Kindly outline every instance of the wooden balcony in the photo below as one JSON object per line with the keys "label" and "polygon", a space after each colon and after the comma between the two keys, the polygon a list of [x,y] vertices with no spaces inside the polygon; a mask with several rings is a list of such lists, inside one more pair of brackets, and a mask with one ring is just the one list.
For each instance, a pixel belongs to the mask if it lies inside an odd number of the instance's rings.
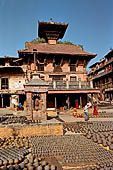
{"label": "wooden balcony", "polygon": [[99,74],[93,76],[92,80],[105,76],[108,74],[112,73],[113,72],[113,68],[111,68],[111,69],[103,72]]}
{"label": "wooden balcony", "polygon": [[49,88],[47,89],[52,90],[75,90],[79,89],[77,90],[84,89],[91,89],[90,84],[89,82],[74,81],[61,81],[63,80],[59,81],[61,80],[57,81],[55,80],[47,83],[49,83]]}
{"label": "wooden balcony", "polygon": [[111,81],[103,84],[99,84],[98,87],[99,88],[100,88],[106,91],[108,89],[109,89],[113,88],[113,82]]}
{"label": "wooden balcony", "polygon": [[104,68],[108,65],[112,63],[113,63],[113,58],[109,59],[111,60],[105,62],[103,65],[99,66],[94,70],[90,70],[92,71],[89,73],[93,73],[98,71]]}

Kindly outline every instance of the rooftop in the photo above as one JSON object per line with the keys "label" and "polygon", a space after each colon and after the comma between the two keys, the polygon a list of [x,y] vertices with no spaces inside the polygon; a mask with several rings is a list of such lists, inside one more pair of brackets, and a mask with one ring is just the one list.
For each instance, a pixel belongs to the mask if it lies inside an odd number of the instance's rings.
{"label": "rooftop", "polygon": [[22,50],[18,50],[19,53],[32,53],[37,52],[35,53],[51,54],[59,54],[72,55],[87,56],[91,56],[89,57],[93,58],[98,54],[89,53],[82,49],[83,48],[77,45],[69,44],[56,44],[52,45],[54,44],[43,43],[27,42],[26,43],[26,48]]}
{"label": "rooftop", "polygon": [[61,23],[57,23],[53,22],[53,21],[51,17],[50,22],[40,22],[39,20],[38,25],[39,23],[38,32],[38,36],[41,38],[43,38],[47,40],[50,39],[55,39],[57,40],[63,38],[63,37],[68,26],[68,24]]}
{"label": "rooftop", "polygon": [[31,79],[27,84],[26,82],[25,86],[48,86],[48,83],[42,80],[37,78],[38,79]]}

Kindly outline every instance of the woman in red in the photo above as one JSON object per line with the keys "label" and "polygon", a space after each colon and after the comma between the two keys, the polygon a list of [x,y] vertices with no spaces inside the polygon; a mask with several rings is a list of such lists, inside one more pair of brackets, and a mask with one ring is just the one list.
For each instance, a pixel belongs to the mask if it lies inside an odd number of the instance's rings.
{"label": "woman in red", "polygon": [[93,115],[97,116],[98,114],[97,106],[97,102],[95,102],[94,105],[94,110]]}

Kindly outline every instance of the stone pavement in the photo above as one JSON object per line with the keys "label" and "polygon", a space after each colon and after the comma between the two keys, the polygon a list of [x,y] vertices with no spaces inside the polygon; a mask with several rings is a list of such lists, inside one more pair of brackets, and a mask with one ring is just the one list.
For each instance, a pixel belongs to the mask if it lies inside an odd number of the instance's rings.
{"label": "stone pavement", "polygon": [[0,116],[7,114],[13,114],[13,110],[9,110],[8,108],[0,108]]}
{"label": "stone pavement", "polygon": [[[42,121],[42,124],[56,123],[70,122],[85,122],[85,119],[83,118],[76,118],[72,116],[68,115],[59,115],[59,118],[62,120],[55,119],[57,118],[53,118],[50,120]],[[113,117],[111,118],[89,118],[88,122],[89,121],[113,121]]]}
{"label": "stone pavement", "polygon": [[[58,118],[52,118],[49,120],[42,121],[42,124],[56,123],[69,122],[85,122],[85,119],[83,118],[77,118],[72,116],[72,111],[67,111],[66,113],[62,112],[60,113]],[[0,116],[3,115],[7,114],[22,115],[27,114],[23,112],[25,111],[23,111],[17,112],[13,110],[9,110],[9,108],[0,108]],[[113,117],[104,118],[96,117],[95,118],[89,118],[89,121],[113,121]],[[104,109],[104,111],[106,111],[108,113],[112,113],[113,111],[113,109]],[[90,113],[89,116],[90,117]]]}
{"label": "stone pavement", "polygon": [[[66,122],[82,122],[80,121],[84,122],[86,120],[83,118],[76,118],[70,115],[60,115],[60,118]],[[113,121],[113,117],[111,118],[98,118],[94,117],[96,118],[89,118],[88,122],[89,121]]]}
{"label": "stone pavement", "polygon": [[[60,115],[59,113],[59,118],[58,119],[54,118],[49,120],[43,121],[41,122],[44,123],[55,123],[70,122],[85,122],[85,119],[84,118],[80,118],[74,117],[72,115],[72,111],[68,111],[66,114],[62,112],[61,113]],[[113,121],[113,117],[103,118],[98,117],[92,118],[90,118],[90,113],[89,115],[89,120],[87,121]],[[106,109],[102,109],[102,111],[104,111],[108,113],[109,115],[109,113],[113,113],[113,109],[108,109],[104,108]],[[97,112],[101,112],[101,110],[97,110],[99,111]]]}

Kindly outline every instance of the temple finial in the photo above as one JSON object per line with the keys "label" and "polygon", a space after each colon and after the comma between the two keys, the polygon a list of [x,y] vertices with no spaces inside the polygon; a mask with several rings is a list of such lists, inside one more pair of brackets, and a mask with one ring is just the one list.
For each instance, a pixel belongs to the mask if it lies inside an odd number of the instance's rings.
{"label": "temple finial", "polygon": [[53,24],[55,23],[53,21],[51,17],[50,19],[50,23]]}

